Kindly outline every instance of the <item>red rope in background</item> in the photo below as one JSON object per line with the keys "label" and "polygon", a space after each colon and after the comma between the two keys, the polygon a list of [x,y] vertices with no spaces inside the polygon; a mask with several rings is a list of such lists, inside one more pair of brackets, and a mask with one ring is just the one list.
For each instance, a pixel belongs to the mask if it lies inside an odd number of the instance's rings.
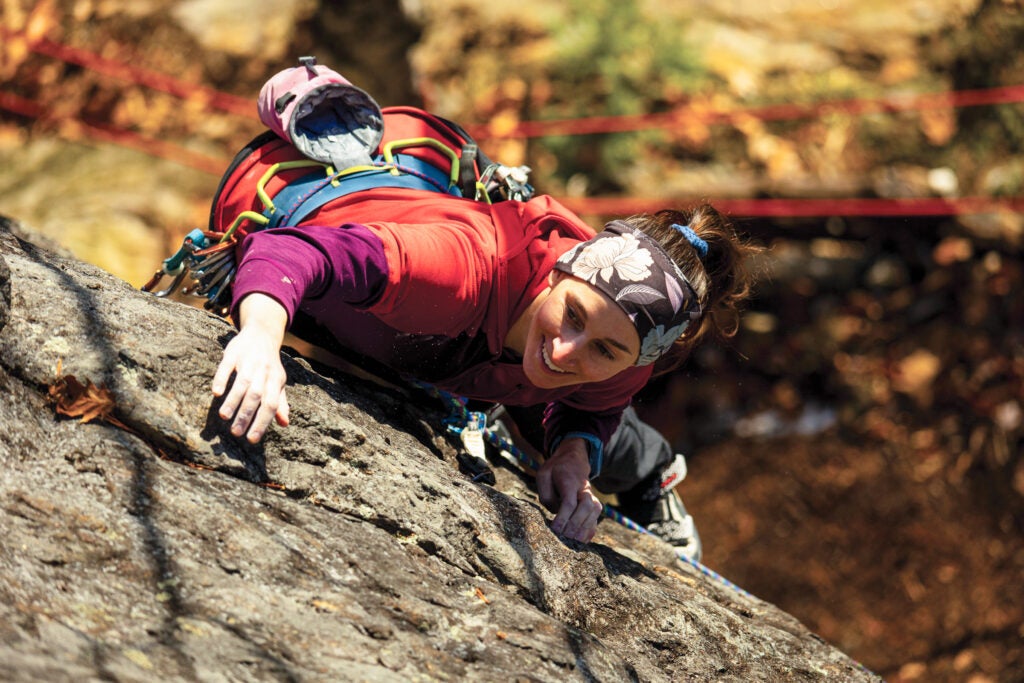
{"label": "red rope in background", "polygon": [[[170,142],[149,137],[121,128],[100,123],[71,119],[70,123],[88,138],[138,150],[156,157],[171,160],[215,176],[222,175],[227,164],[226,160],[197,153]],[[0,91],[0,108],[30,118],[45,120],[47,116],[47,110],[38,103],[8,92]]]}
{"label": "red rope in background", "polygon": [[[830,114],[862,114],[1019,103],[1024,101],[1024,84],[992,88],[829,101],[807,104],[782,104],[743,108],[702,109],[684,106],[665,113],[521,121],[508,130],[496,131],[486,124],[466,126],[471,134],[480,139],[508,139],[566,135],[604,134],[653,129],[671,129],[694,119],[709,124],[725,124],[745,118],[773,121],[826,116]],[[938,216],[1001,211],[1024,212],[1024,198],[969,197],[952,199],[936,198],[890,199],[715,199],[714,205],[729,214],[756,217],[893,216]],[[221,92],[204,85],[186,82],[168,75],[118,62],[92,52],[43,38],[29,39],[22,33],[0,28],[0,37],[22,37],[33,52],[185,99],[201,98],[208,107],[253,119],[256,110],[250,99]],[[109,125],[79,121],[78,125],[93,138],[131,147],[219,176],[228,162],[196,153],[179,146]],[[654,211],[680,199],[588,197],[560,199],[567,207],[580,213],[595,215],[618,215]],[[45,109],[37,103],[0,90],[0,107],[26,117],[46,119]]]}
{"label": "red rope in background", "polygon": [[[740,199],[716,198],[710,202],[719,210],[730,215],[757,218],[807,218],[836,216],[849,217],[880,217],[943,216],[1005,212],[1024,213],[1024,197],[1010,197],[1003,199],[987,197],[935,198],[919,198],[776,199]],[[641,213],[652,213],[671,205],[698,201],[672,198],[561,197],[557,200],[574,212],[586,215],[627,215]]]}
{"label": "red rope in background", "polygon": [[222,92],[208,86],[181,80],[169,75],[141,68],[103,57],[99,54],[43,38],[30,39],[22,32],[15,32],[0,27],[0,36],[5,40],[20,38],[26,40],[28,49],[35,53],[82,67],[113,78],[170,94],[183,99],[203,99],[209,107],[252,119],[257,119],[255,100]]}

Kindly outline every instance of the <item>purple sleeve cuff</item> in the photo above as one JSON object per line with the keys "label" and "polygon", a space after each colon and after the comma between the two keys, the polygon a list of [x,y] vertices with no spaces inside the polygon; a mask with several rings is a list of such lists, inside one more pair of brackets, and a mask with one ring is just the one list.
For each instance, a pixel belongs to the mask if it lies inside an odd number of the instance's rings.
{"label": "purple sleeve cuff", "polygon": [[579,438],[585,441],[587,446],[590,469],[589,479],[593,479],[599,475],[603,465],[603,456],[604,444],[599,438],[592,434],[581,432],[570,432],[561,436],[555,437],[552,441],[549,452],[553,452],[564,439],[569,438]]}
{"label": "purple sleeve cuff", "polygon": [[560,440],[571,434],[585,434],[590,435],[602,444],[606,446],[619,423],[625,406],[599,411],[586,411],[574,408],[560,401],[547,404],[544,417],[545,435],[545,452],[550,453]]}

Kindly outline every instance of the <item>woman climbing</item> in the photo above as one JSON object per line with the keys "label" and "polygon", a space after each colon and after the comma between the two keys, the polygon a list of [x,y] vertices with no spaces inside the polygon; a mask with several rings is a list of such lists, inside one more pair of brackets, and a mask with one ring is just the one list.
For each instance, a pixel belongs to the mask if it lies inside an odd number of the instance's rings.
{"label": "woman climbing", "polygon": [[[707,333],[730,333],[724,324],[749,289],[742,258],[750,249],[710,205],[686,212],[666,211],[611,222],[597,235],[577,217],[549,197],[489,204],[417,190],[382,188],[349,196],[332,205],[332,213],[344,213],[344,225],[322,226],[314,213],[302,226],[257,231],[244,238],[231,306],[240,331],[227,346],[213,382],[213,394],[224,397],[218,414],[231,422],[231,433],[259,442],[272,420],[287,426],[289,413],[280,349],[285,331],[298,320],[311,321],[342,346],[400,372],[469,398],[515,406],[544,405],[545,460],[536,477],[540,500],[556,513],[553,531],[584,542],[593,538],[602,506],[592,493],[590,480],[602,472],[607,446],[631,398],[651,378],[653,363],[677,346],[673,354],[686,353]],[[652,471],[635,471],[621,489],[624,493],[652,477],[666,462],[655,462]]]}
{"label": "woman climbing", "polygon": [[[354,353],[399,374],[472,399],[504,406],[525,434],[542,422],[536,445],[546,457],[536,476],[539,498],[555,513],[553,531],[584,542],[592,539],[602,507],[590,488],[617,494],[625,513],[696,560],[701,550],[692,522],[671,487],[681,479],[680,462],[663,439],[629,409],[632,396],[650,379],[655,365],[681,360],[703,337],[734,333],[738,303],[749,293],[744,258],[753,250],[710,205],[610,222],[600,234],[550,197],[535,197],[523,174],[488,161],[456,125],[442,121],[450,143],[453,131],[461,146],[448,176],[432,177],[432,165],[389,156],[404,122],[420,120],[401,111],[385,117],[370,96],[307,56],[271,79],[260,93],[260,115],[279,141],[259,143],[246,158],[255,165],[229,168],[214,203],[210,229],[229,237],[243,217],[266,228],[246,234],[237,248],[237,269],[211,293],[211,303],[231,292],[231,311],[240,331],[227,345],[211,386],[233,434],[257,443],[271,424],[288,425],[289,409],[280,349],[285,331]],[[269,202],[267,186],[275,168],[308,169],[311,160],[326,167],[287,186]],[[498,167],[505,176],[499,197],[483,181]],[[229,271],[211,267],[207,291]],[[488,162],[473,175],[474,159]],[[288,162],[272,165],[280,152]]]}

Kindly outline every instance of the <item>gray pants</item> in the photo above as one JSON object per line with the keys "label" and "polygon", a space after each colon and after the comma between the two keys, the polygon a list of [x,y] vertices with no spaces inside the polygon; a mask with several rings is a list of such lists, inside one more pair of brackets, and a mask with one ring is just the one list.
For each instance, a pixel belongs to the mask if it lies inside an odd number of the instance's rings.
{"label": "gray pants", "polygon": [[[591,481],[598,491],[609,494],[630,491],[638,488],[645,489],[660,477],[661,470],[672,461],[674,454],[669,444],[661,434],[640,419],[635,410],[630,406],[624,411],[622,419],[604,451],[604,460],[601,473]],[[505,411],[516,423],[522,436],[536,448],[542,451],[543,431],[540,422],[544,406],[518,407],[505,406]]]}

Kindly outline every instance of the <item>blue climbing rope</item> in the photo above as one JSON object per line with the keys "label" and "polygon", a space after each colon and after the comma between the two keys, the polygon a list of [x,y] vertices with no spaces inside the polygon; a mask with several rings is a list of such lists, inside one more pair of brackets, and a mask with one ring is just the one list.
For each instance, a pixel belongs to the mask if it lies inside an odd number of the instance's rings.
{"label": "blue climbing rope", "polygon": [[[467,424],[479,422],[466,407],[465,399],[424,382],[414,381],[414,385],[426,391],[446,404],[450,414],[442,421],[453,433],[460,434]],[[534,471],[539,470],[539,464],[507,439],[499,435],[492,430],[484,428],[483,435],[486,440],[500,450],[506,451],[524,467]],[[752,594],[681,551],[676,551],[676,556],[682,561],[697,569],[700,573],[748,598],[755,598]],[[603,504],[602,514],[632,531],[653,536],[646,528],[625,516],[607,504]]]}

